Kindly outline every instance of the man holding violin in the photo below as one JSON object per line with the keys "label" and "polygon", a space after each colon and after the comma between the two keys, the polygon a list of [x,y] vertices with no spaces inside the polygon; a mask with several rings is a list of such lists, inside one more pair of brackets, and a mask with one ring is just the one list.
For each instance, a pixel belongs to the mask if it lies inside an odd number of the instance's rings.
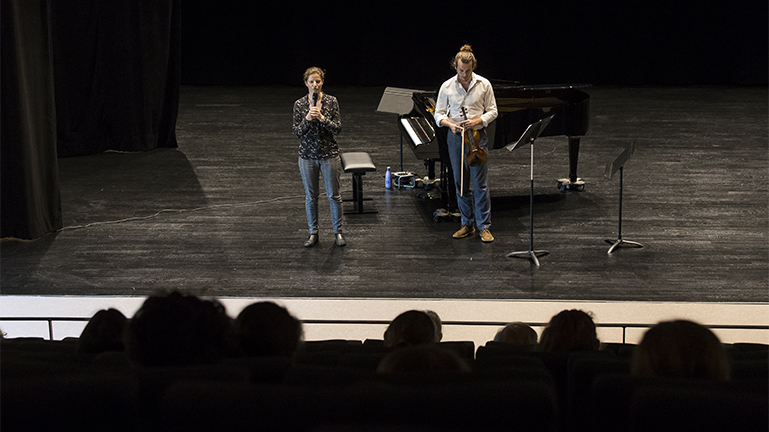
{"label": "man holding violin", "polygon": [[[452,236],[457,239],[469,236],[479,230],[481,240],[486,243],[491,243],[494,239],[489,230],[491,223],[491,203],[488,185],[488,169],[486,164],[488,137],[485,129],[498,115],[497,107],[493,89],[489,81],[474,72],[477,62],[470,46],[465,44],[454,57],[452,64],[457,74],[443,83],[439,91],[434,117],[438,126],[450,128],[452,133],[447,134],[447,142],[457,195],[458,206],[461,213],[461,228]],[[473,188],[469,188],[471,179]]]}

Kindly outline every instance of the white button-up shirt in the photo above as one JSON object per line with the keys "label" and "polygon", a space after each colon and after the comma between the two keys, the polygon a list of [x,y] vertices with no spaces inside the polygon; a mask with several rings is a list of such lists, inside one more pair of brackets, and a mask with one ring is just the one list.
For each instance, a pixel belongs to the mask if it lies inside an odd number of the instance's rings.
{"label": "white button-up shirt", "polygon": [[447,119],[454,123],[458,123],[467,119],[481,118],[483,126],[479,125],[475,129],[481,129],[497,118],[498,112],[493,89],[489,81],[480,75],[474,73],[466,92],[455,76],[449,79],[442,84],[438,95],[434,117],[438,127],[442,126],[440,121]]}

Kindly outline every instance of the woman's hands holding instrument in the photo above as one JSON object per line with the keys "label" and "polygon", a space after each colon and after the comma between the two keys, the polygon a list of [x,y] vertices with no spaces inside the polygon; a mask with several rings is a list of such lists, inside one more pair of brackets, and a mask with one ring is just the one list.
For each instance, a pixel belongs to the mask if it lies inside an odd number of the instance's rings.
{"label": "woman's hands holding instrument", "polygon": [[320,120],[324,120],[326,118],[322,115],[320,105],[319,103],[317,106],[313,107],[311,106],[305,118],[309,121],[316,119]]}

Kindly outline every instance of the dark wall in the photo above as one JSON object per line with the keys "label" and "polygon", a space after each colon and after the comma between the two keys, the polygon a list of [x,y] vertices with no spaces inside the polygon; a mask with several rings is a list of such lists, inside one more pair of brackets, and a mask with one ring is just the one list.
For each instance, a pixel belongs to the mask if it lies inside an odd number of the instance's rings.
{"label": "dark wall", "polygon": [[424,2],[326,2],[308,3],[288,1],[262,2],[242,0],[214,3],[199,0],[185,0],[182,15],[182,84],[300,84],[302,70],[313,64],[328,70],[327,80],[336,84],[436,86],[453,73],[447,64],[465,40],[472,45],[479,60],[478,72],[489,78],[514,80],[526,83],[580,83],[630,85],[767,85],[767,2],[758,0],[734,1],[618,1],[614,0],[580,1],[575,0],[482,2],[472,4],[466,1]]}

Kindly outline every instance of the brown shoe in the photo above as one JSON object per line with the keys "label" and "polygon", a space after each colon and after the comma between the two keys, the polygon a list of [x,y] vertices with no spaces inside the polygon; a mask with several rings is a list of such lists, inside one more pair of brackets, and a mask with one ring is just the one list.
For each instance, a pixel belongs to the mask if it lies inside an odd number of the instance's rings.
{"label": "brown shoe", "polygon": [[453,234],[453,238],[458,239],[466,237],[476,232],[476,227],[472,226],[463,225],[458,231]]}
{"label": "brown shoe", "polygon": [[491,233],[489,229],[484,229],[480,231],[480,236],[481,240],[485,243],[489,243],[494,241],[494,238]]}

